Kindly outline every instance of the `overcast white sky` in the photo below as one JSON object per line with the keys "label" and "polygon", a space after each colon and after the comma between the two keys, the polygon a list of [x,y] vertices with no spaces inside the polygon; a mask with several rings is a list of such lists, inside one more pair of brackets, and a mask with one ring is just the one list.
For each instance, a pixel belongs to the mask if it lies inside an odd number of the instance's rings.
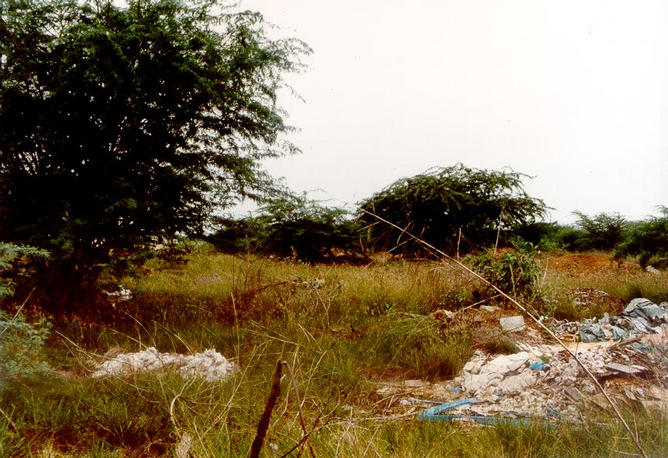
{"label": "overcast white sky", "polygon": [[460,162],[472,167],[492,169],[511,168],[536,177],[526,182],[527,191],[553,208],[550,219],[572,223],[571,212],[618,212],[632,219],[656,213],[657,205],[668,205],[668,0],[341,0],[337,1],[293,0],[243,0],[241,7],[262,12],[267,20],[282,27],[281,34],[303,39],[315,52],[305,60],[310,70],[286,79],[305,100],[285,96],[281,102],[290,114],[289,123],[302,130],[290,136],[304,154],[267,162],[270,173],[284,177],[291,188],[332,204],[351,206],[399,178],[419,173],[433,166],[447,166]]}

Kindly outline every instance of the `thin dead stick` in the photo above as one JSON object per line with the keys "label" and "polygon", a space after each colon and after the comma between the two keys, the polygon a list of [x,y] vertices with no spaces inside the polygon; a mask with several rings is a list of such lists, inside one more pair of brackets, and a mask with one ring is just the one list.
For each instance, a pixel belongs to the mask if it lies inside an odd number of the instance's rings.
{"label": "thin dead stick", "polygon": [[258,458],[266,436],[269,425],[271,414],[274,408],[279,395],[280,395],[280,383],[282,375],[282,368],[287,362],[280,360],[277,363],[272,385],[269,396],[266,403],[264,412],[263,413],[258,424],[256,436],[252,444],[250,452],[250,458]]}
{"label": "thin dead stick", "polygon": [[379,424],[375,430],[373,434],[369,440],[362,456],[362,458],[366,457],[367,453],[368,453],[377,434],[383,425],[384,424]]}
{"label": "thin dead stick", "polygon": [[240,353],[241,341],[239,323],[237,313],[236,302],[235,297],[233,293],[230,294],[233,308],[234,318],[235,333],[237,338],[236,353],[237,361],[240,361]]}
{"label": "thin dead stick", "polygon": [[177,432],[178,432],[178,426],[175,419],[174,412],[175,404],[178,399],[183,393],[185,389],[191,382],[189,381],[183,385],[179,393],[178,392],[171,401],[170,403],[169,412],[170,416],[170,420],[174,427]]}
{"label": "thin dead stick", "polygon": [[456,251],[456,258],[459,259],[460,257],[460,245],[462,233],[461,226],[460,226],[458,230],[457,246]]}
{"label": "thin dead stick", "polygon": [[644,457],[648,457],[638,440],[637,436],[633,432],[621,414],[617,406],[594,375],[584,364],[575,353],[572,352],[560,338],[537,318],[524,306],[516,299],[509,295],[478,273],[466,265],[450,256],[427,242],[410,233],[393,223],[375,214],[363,209],[360,209],[364,212],[391,226],[404,232],[418,242],[440,254],[445,259],[453,263],[489,286],[513,304],[559,343],[565,350],[580,366],[591,379],[610,405],[636,446],[639,451]]}
{"label": "thin dead stick", "polygon": [[490,297],[472,304],[454,312],[455,315],[470,309],[476,306],[501,296],[500,294],[496,294],[496,295]]}
{"label": "thin dead stick", "polygon": [[5,418],[10,426],[17,432],[19,431],[19,429],[15,423],[15,421],[14,423],[6,412],[0,408],[0,412]]}
{"label": "thin dead stick", "polygon": [[[298,388],[297,386],[293,368],[296,362],[297,354],[298,349],[295,353],[292,365],[286,364],[290,377],[293,390],[294,390],[298,408],[298,415],[300,423],[304,437],[308,437],[308,431],[307,431],[303,415],[302,407],[302,403]],[[305,442],[307,446],[312,457],[315,457],[315,453],[310,443],[307,438]]]}
{"label": "thin dead stick", "polygon": [[300,447],[303,443],[307,441],[310,435],[315,433],[325,428],[329,425],[329,421],[323,425],[319,427],[317,427],[320,420],[321,416],[319,415],[314,423],[312,430],[305,434],[297,444],[296,444],[290,449],[278,458],[285,458],[291,454],[295,450]]}
{"label": "thin dead stick", "polygon": [[13,318],[14,319],[16,319],[34,292],[36,288],[37,287],[33,287],[21,305],[18,309]]}
{"label": "thin dead stick", "polygon": [[[11,320],[12,321],[16,320],[22,310],[33,293],[37,287],[33,287],[31,291],[30,291],[28,295],[19,307],[14,315]],[[9,328],[5,327],[0,333],[0,337]]]}

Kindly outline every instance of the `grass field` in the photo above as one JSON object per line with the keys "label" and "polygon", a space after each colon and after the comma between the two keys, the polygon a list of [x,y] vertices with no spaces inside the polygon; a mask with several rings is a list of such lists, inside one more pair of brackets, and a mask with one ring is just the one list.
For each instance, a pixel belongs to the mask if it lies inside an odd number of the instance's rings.
{"label": "grass field", "polygon": [[[343,456],[623,456],[636,452],[632,442],[609,412],[599,410],[582,419],[564,419],[548,428],[541,425],[526,427],[505,424],[489,427],[421,422],[393,399],[378,394],[379,381],[416,379],[439,380],[455,377],[477,347],[501,351],[511,345],[500,331],[463,318],[446,321],[438,319],[439,310],[455,311],[482,301],[510,309],[510,305],[496,299],[487,300],[482,284],[446,263],[397,261],[367,266],[320,266],[256,257],[233,257],[202,249],[180,265],[152,260],[136,274],[119,280],[135,294],[132,300],[101,307],[95,321],[72,315],[51,320],[54,326],[41,356],[53,367],[52,373],[6,380],[3,385],[0,418],[0,456],[178,456],[179,447],[189,449],[190,456],[247,456],[268,394],[277,361],[286,361],[280,394],[271,419],[262,456],[294,455]],[[651,275],[627,263],[617,263],[604,254],[576,255],[547,254],[539,257],[541,300],[530,305],[539,313],[576,318],[619,312],[614,309],[632,297],[644,296],[657,301],[668,299],[668,274]],[[92,378],[88,376],[106,352],[136,351],[153,346],[164,352],[192,353],[212,347],[239,365],[241,371],[222,383],[184,378],[173,372],[146,373],[123,377]],[[629,408],[623,413],[636,430],[645,450],[653,456],[668,456],[668,421],[657,414]],[[577,287],[606,291],[619,300],[589,307],[573,307],[572,294]]]}

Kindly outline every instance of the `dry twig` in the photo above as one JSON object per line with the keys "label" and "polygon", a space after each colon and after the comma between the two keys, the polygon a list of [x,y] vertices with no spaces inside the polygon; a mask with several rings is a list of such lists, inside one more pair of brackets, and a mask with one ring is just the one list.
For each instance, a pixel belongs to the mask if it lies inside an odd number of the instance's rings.
{"label": "dry twig", "polygon": [[287,362],[280,360],[277,363],[272,385],[269,396],[266,403],[264,412],[263,413],[258,424],[256,436],[251,446],[250,455],[251,458],[258,458],[266,436],[269,425],[271,414],[274,408],[279,395],[280,395],[280,383],[282,375],[282,371],[283,367]]}

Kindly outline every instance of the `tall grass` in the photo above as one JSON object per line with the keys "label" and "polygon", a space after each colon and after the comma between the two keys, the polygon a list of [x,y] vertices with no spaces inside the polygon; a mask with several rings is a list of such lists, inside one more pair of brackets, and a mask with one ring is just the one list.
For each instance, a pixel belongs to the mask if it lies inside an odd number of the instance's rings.
{"label": "tall grass", "polygon": [[[376,391],[377,381],[412,378],[439,380],[456,375],[478,345],[496,351],[515,351],[502,335],[486,336],[470,321],[446,323],[428,315],[439,308],[458,309],[478,301],[479,285],[446,264],[397,262],[363,267],[343,266],[313,266],[287,261],[197,253],[183,267],[152,260],[143,276],[122,278],[122,283],[134,291],[133,301],[114,305],[125,319],[114,323],[84,323],[74,317],[59,320],[49,343],[50,363],[59,371],[45,377],[4,384],[0,394],[0,456],[26,455],[129,456],[173,454],[178,444],[190,441],[191,456],[247,456],[278,359],[287,361],[290,369],[281,385],[282,394],[272,416],[264,456],[279,456],[300,442],[303,436],[300,415],[310,435],[309,442],[318,456],[606,456],[634,452],[632,444],[606,413],[598,412],[596,421],[557,423],[553,429],[504,425],[489,428],[423,423],[407,415],[395,398],[382,396]],[[214,348],[240,365],[241,371],[227,381],[212,383],[184,379],[172,372],[94,379],[87,377],[94,364],[110,347],[133,352],[151,345],[162,351],[191,352]],[[573,276],[562,270],[552,270],[541,272],[555,298],[578,286],[622,292],[636,284],[653,294],[665,291],[666,277],[637,272],[597,272]],[[668,455],[666,418],[638,410],[626,412],[650,454]]]}

